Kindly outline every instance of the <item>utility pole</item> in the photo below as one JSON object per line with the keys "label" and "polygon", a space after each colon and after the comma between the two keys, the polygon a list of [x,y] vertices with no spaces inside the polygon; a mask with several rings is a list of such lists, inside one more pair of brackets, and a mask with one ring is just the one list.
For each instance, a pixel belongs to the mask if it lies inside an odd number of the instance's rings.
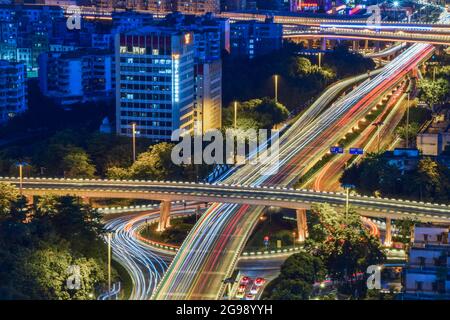
{"label": "utility pole", "polygon": [[278,75],[273,76],[275,77],[275,102],[278,102]]}
{"label": "utility pole", "polygon": [[132,150],[133,164],[136,160],[136,123],[132,123]]}
{"label": "utility pole", "polygon": [[236,131],[237,127],[237,101],[235,101],[234,104],[234,128]]}
{"label": "utility pole", "polygon": [[373,125],[377,127],[377,152],[380,152],[380,128],[382,124],[383,126],[383,122],[379,121],[380,122],[376,122],[371,125]]}
{"label": "utility pole", "polygon": [[111,239],[112,235],[111,232],[109,232],[107,233],[108,245],[108,299],[110,299],[111,287]]}
{"label": "utility pole", "polygon": [[19,189],[20,195],[22,195],[22,191],[23,179],[23,164],[19,164]]}
{"label": "utility pole", "polygon": [[410,147],[409,146],[409,117],[410,99],[410,92],[408,89],[407,94],[407,104],[406,121],[406,148]]}

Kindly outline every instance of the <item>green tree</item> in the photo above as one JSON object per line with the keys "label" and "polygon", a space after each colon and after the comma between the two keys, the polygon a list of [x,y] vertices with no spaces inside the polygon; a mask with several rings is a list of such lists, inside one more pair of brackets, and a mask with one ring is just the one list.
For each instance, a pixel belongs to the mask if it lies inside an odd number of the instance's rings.
{"label": "green tree", "polygon": [[[356,287],[351,279],[353,279],[357,273],[365,273],[369,265],[380,264],[386,259],[379,239],[369,233],[369,230],[362,224],[360,216],[351,208],[347,215],[338,212],[328,204],[320,204],[312,206],[312,214],[309,225],[312,225],[309,239],[306,242],[306,248],[322,259],[327,267],[328,273],[333,278],[342,284],[342,290],[349,290],[349,293],[353,294]],[[365,290],[361,286],[360,289]]]}
{"label": "green tree", "polygon": [[95,173],[95,167],[92,163],[88,155],[84,150],[76,148],[72,150],[67,154],[66,154],[62,160],[62,167],[65,173],[65,176],[69,178],[93,178]]}
{"label": "green tree", "polygon": [[428,79],[423,79],[418,81],[418,86],[421,91],[419,98],[424,101],[433,109],[433,106],[443,101],[444,98],[448,93],[450,89],[449,86],[449,82],[444,79],[440,78],[435,81]]}
{"label": "green tree", "polygon": [[13,186],[9,184],[4,183],[0,183],[0,217],[9,214],[12,203],[16,201],[19,197],[19,193],[17,189]]}
{"label": "green tree", "polygon": [[395,220],[395,226],[397,227],[398,231],[398,236],[394,238],[397,241],[402,243],[406,246],[406,250],[408,247],[411,242],[411,235],[417,222],[415,219],[408,218],[405,218],[401,219]]}
{"label": "green tree", "polygon": [[396,132],[399,137],[404,140],[406,140],[407,135],[408,136],[408,140],[411,141],[415,141],[415,139],[420,129],[418,124],[416,123],[410,123],[408,127],[406,124],[400,126],[396,128]]}
{"label": "green tree", "polygon": [[309,299],[313,289],[313,285],[316,281],[320,281],[324,279],[327,272],[321,259],[306,252],[302,252],[291,256],[282,264],[279,277],[272,281],[267,287],[262,298],[276,300],[304,300]]}
{"label": "green tree", "polygon": [[132,165],[129,170],[132,178],[135,179],[155,179],[157,180],[174,179],[181,177],[182,173],[182,168],[174,164],[171,159],[171,152],[174,144],[163,142],[150,146],[148,151],[140,154],[137,159]]}

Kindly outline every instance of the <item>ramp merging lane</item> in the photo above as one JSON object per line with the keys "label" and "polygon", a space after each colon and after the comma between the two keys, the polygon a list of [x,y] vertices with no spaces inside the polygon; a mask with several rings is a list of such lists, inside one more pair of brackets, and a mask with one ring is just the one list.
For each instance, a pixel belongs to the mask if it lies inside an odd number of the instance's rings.
{"label": "ramp merging lane", "polygon": [[[280,139],[280,168],[278,172],[274,169],[273,175],[266,174],[260,166],[248,165],[232,171],[223,181],[238,182],[243,185],[260,186],[290,186],[298,175],[303,173],[324,154],[331,144],[343,135],[354,122],[362,118],[368,111],[374,101],[395,84],[408,72],[432,53],[434,48],[427,44],[415,44],[390,63],[376,76],[360,85],[345,97],[326,110],[314,120],[302,116]],[[229,204],[214,204],[202,217],[193,229],[181,247],[153,296],[154,299],[219,299],[223,291],[223,280],[230,276],[239,255],[248,237],[264,207],[260,206]]]}

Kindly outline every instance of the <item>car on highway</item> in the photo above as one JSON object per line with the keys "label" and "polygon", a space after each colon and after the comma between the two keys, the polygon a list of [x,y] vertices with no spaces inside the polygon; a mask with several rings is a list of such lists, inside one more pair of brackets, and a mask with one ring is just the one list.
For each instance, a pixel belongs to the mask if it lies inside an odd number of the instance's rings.
{"label": "car on highway", "polygon": [[255,282],[254,282],[256,286],[261,286],[265,284],[266,280],[263,278],[259,277],[257,278],[256,278]]}
{"label": "car on highway", "polygon": [[241,299],[244,298],[245,294],[246,286],[244,285],[240,285],[238,289],[237,288],[236,297],[237,298]]}
{"label": "car on highway", "polygon": [[251,294],[248,294],[245,296],[245,300],[255,300],[255,295]]}
{"label": "car on highway", "polygon": [[250,277],[246,276],[244,276],[241,278],[240,285],[244,285],[244,286],[248,285],[248,284],[250,281],[251,280]]}
{"label": "car on highway", "polygon": [[255,283],[251,288],[249,292],[251,293],[249,294],[256,295],[258,293],[259,287],[259,285],[258,287]]}

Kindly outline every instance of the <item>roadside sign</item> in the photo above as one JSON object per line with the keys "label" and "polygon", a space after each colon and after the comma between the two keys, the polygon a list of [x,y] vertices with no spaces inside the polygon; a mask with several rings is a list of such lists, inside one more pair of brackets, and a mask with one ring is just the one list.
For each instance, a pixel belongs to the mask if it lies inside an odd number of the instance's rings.
{"label": "roadside sign", "polygon": [[330,148],[330,152],[333,154],[343,154],[344,152],[343,147],[335,146]]}
{"label": "roadside sign", "polygon": [[357,155],[362,155],[364,152],[362,148],[350,148],[349,151],[350,154]]}

